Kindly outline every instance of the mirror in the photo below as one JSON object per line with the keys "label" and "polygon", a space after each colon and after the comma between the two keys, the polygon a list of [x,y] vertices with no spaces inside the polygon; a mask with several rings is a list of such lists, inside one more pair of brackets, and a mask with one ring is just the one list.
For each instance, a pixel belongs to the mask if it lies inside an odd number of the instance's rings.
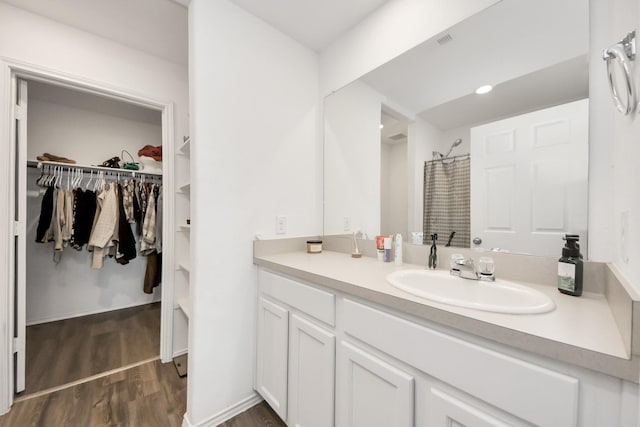
{"label": "mirror", "polygon": [[[561,236],[568,232],[581,235],[582,252],[586,257],[588,133],[588,61],[589,45],[588,2],[574,0],[526,2],[503,0],[383,65],[325,98],[324,153],[324,235],[348,235],[357,231],[370,240],[377,235],[402,233],[406,243],[424,243],[435,230],[439,235],[438,244],[447,244],[452,231],[451,246],[556,256],[562,246]],[[434,207],[434,195],[426,190],[425,164],[460,165],[469,157],[467,195],[460,196],[447,185],[443,193],[454,202],[441,211]],[[461,223],[434,225],[432,216],[449,219],[457,215]],[[489,83],[494,89],[485,95],[475,94],[476,89]],[[459,201],[468,199],[469,207],[458,211]],[[481,243],[473,244],[474,237],[481,237]]]}

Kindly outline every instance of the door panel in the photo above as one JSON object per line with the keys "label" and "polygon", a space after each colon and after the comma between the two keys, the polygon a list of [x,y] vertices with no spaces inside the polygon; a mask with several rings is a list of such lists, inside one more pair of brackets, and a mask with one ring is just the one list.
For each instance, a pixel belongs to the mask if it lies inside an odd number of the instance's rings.
{"label": "door panel", "polygon": [[378,358],[346,342],[340,342],[337,365],[339,369],[337,377],[336,422],[336,427],[412,427],[414,423],[414,378],[405,372]]}
{"label": "door panel", "polygon": [[257,391],[283,420],[287,420],[287,377],[288,355],[288,312],[285,308],[281,307],[262,297],[259,297],[258,304],[257,360],[256,385]]}
{"label": "door panel", "polygon": [[13,139],[14,143],[13,151],[14,157],[14,249],[13,257],[14,273],[14,286],[13,295],[15,304],[14,309],[14,338],[13,342],[14,362],[14,386],[16,394],[25,390],[25,347],[26,325],[26,231],[25,225],[26,221],[26,160],[27,138],[27,111],[28,91],[27,82],[16,78],[14,88],[16,101],[13,109],[14,131]]}
{"label": "door panel", "polygon": [[334,389],[335,367],[335,337],[333,333],[329,332],[296,314],[292,314],[290,323],[289,360],[289,413],[288,422],[290,426],[299,427],[325,427],[334,425]]}
{"label": "door panel", "polygon": [[566,233],[581,234],[581,247],[586,254],[588,162],[588,100],[582,100],[471,128],[471,238],[480,237],[482,241],[481,246],[487,249],[498,248],[516,252],[550,256],[557,256],[562,245],[561,236]]}

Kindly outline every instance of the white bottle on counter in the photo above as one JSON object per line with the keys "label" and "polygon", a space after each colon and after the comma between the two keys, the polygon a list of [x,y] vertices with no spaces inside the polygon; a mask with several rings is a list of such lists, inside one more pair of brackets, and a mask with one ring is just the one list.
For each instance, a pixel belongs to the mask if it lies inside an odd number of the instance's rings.
{"label": "white bottle on counter", "polygon": [[403,245],[403,240],[402,236],[399,232],[395,237],[394,242],[394,260],[396,265],[402,265],[403,261],[403,251],[402,253]]}

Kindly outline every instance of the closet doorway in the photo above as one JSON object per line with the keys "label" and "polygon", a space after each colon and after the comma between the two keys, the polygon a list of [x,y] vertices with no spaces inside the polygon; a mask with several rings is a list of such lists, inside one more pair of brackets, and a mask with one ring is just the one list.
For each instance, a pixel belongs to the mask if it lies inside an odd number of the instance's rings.
{"label": "closet doorway", "polygon": [[[14,70],[11,75],[12,97],[16,102],[12,134],[15,142],[12,155],[14,190],[9,212],[13,218],[14,243],[11,263],[14,267],[9,284],[8,323],[13,331],[8,360],[11,374],[7,381],[10,391],[32,393],[158,357],[167,363],[172,357],[173,292],[168,261],[172,259],[171,227],[172,213],[167,207],[173,206],[171,165],[172,159],[172,106],[135,97],[91,85],[29,70]],[[164,238],[161,251],[166,260],[158,270],[161,286],[145,289],[145,277],[149,272],[149,258],[141,254],[138,245],[135,258],[118,263],[115,258],[105,257],[102,268],[95,268],[96,252],[89,253],[85,246],[74,248],[72,242],[56,250],[54,243],[37,242],[38,227],[42,227],[43,200],[52,181],[55,189],[69,192],[95,190],[98,195],[104,183],[112,188],[122,188],[126,180],[147,187],[159,205],[156,211],[165,213],[159,232]],[[145,170],[134,173],[93,167],[115,156],[122,157],[123,150],[132,154],[137,162],[137,151],[145,145],[163,145],[163,165],[151,175]],[[126,225],[131,227],[137,241],[136,224]],[[46,174],[53,175],[52,179],[42,179]],[[65,198],[56,194],[57,201]]]}

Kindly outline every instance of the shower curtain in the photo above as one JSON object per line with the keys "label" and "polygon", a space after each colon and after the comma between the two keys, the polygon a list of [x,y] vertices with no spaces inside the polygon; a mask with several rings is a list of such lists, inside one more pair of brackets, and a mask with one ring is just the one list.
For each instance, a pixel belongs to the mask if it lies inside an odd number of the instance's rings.
{"label": "shower curtain", "polygon": [[452,161],[443,160],[426,161],[424,167],[424,204],[423,227],[423,244],[431,244],[430,236],[434,233],[438,233],[438,242],[441,246],[446,244],[452,231],[456,233],[450,245],[457,247],[470,247],[470,160],[468,157],[463,159],[457,158]]}

